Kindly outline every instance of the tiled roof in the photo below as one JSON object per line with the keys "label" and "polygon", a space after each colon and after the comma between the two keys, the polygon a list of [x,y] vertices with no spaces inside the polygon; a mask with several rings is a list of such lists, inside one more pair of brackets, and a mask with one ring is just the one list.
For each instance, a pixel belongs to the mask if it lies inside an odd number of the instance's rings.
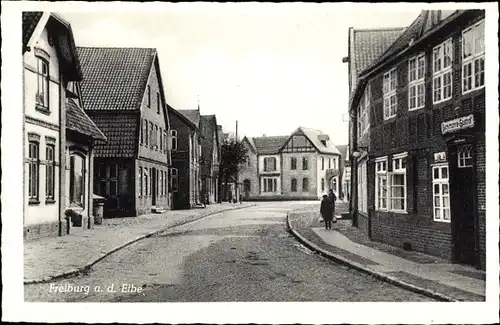
{"label": "tiled roof", "polygon": [[82,96],[85,103],[85,110],[136,110],[140,109],[149,75],[156,55],[156,49],[150,48],[108,48],[86,47],[77,47],[83,73],[83,80],[81,84]]}
{"label": "tiled roof", "polygon": [[384,52],[379,55],[377,59],[370,64],[370,65],[365,67],[361,73],[363,74],[369,69],[378,65],[386,60],[390,57],[398,53],[409,46],[411,39],[417,40],[421,36],[427,16],[428,12],[424,10],[419,15],[408,28],[405,29],[392,43]]}
{"label": "tiled roof", "polygon": [[23,53],[25,52],[24,48],[26,47],[35,29],[43,14],[43,12],[22,12],[22,22],[23,44]]}
{"label": "tiled roof", "polygon": [[337,145],[336,147],[340,153],[343,160],[345,161],[346,159],[348,145]]}
{"label": "tiled roof", "polygon": [[183,115],[194,124],[198,127],[199,127],[200,123],[200,111],[196,109],[197,110],[176,110]]}
{"label": "tiled roof", "polygon": [[311,128],[299,127],[300,128],[296,131],[300,130],[302,131],[304,135],[308,138],[320,153],[329,154],[340,154],[339,150],[337,149],[335,145],[331,140],[327,140],[325,145],[320,141],[319,136],[322,135],[327,135],[320,130],[316,130]]}
{"label": "tiled roof", "polygon": [[178,111],[168,104],[167,105],[168,113],[176,116],[184,123],[189,127],[190,127],[193,129],[199,128],[198,127],[198,126],[193,124],[189,119]]}
{"label": "tiled roof", "polygon": [[137,150],[137,145],[138,119],[136,114],[127,113],[115,114],[89,113],[91,118],[107,138],[107,142],[102,144],[101,140],[97,142],[95,148],[95,153],[96,157],[105,158],[131,158],[135,157]]}
{"label": "tiled roof", "polygon": [[366,29],[354,29],[353,32],[354,36],[353,45],[354,52],[353,54],[356,66],[356,75],[366,68],[384,52],[404,30],[403,26],[397,28]]}
{"label": "tiled roof", "polygon": [[253,137],[252,139],[258,154],[278,154],[281,148],[285,143],[287,139],[288,141],[289,136],[265,136],[261,137]]}
{"label": "tiled roof", "polygon": [[78,105],[73,99],[69,98],[66,107],[67,119],[66,124],[66,128],[84,135],[86,135],[98,140],[106,141],[106,138],[99,128],[95,124],[85,113]]}

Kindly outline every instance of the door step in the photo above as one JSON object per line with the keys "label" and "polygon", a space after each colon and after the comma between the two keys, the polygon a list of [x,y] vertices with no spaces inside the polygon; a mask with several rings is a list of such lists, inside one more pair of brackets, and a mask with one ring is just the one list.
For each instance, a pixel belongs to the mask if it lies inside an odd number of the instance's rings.
{"label": "door step", "polygon": [[151,213],[162,214],[160,213],[165,213],[166,211],[165,209],[158,207],[151,207]]}

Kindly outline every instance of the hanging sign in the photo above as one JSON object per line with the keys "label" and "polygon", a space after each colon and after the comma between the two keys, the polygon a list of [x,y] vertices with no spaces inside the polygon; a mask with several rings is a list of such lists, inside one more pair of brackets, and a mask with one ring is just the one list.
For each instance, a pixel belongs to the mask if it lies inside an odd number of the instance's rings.
{"label": "hanging sign", "polygon": [[474,116],[473,114],[467,116],[459,118],[444,122],[441,124],[441,128],[442,134],[453,132],[458,130],[470,128],[474,127],[475,123]]}

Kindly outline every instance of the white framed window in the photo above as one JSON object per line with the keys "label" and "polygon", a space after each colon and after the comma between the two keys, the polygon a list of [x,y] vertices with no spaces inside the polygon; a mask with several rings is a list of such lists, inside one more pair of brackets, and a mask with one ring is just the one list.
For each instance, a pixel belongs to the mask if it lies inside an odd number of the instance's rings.
{"label": "white framed window", "polygon": [[485,85],[484,73],[485,65],[485,31],[484,20],[481,21],[466,29],[462,33],[462,91],[464,94],[484,87]]}
{"label": "white framed window", "polygon": [[433,48],[433,65],[432,63],[433,71],[433,103],[436,104],[447,100],[452,97],[452,73],[453,51],[453,43],[451,38]]}
{"label": "white framed window", "polygon": [[170,131],[171,137],[171,150],[177,150],[178,146],[177,139],[177,132],[176,130],[172,130]]}
{"label": "white framed window", "polygon": [[360,137],[368,131],[369,125],[369,112],[371,97],[371,93],[370,86],[369,84],[366,88],[358,108],[358,136]]}
{"label": "white framed window", "polygon": [[389,210],[397,212],[406,212],[407,205],[406,170],[406,154],[394,155],[392,161],[392,172],[389,174],[390,178],[390,193],[389,191],[390,199],[390,203]]}
{"label": "white framed window", "polygon": [[277,167],[276,158],[272,157],[265,157],[264,160],[264,171],[268,172],[277,170]]}
{"label": "white framed window", "polygon": [[384,115],[384,119],[388,119],[392,117],[396,116],[397,110],[397,99],[396,95],[397,81],[397,72],[396,68],[394,68],[388,72],[384,74],[383,79],[383,101]]}
{"label": "white framed window", "polygon": [[263,192],[272,193],[277,191],[277,178],[273,178],[266,177],[262,178],[263,185]]}
{"label": "white framed window", "polygon": [[358,174],[358,209],[363,212],[367,213],[368,212],[367,205],[367,166],[366,161],[362,161],[364,162],[359,163],[357,172]]}
{"label": "white framed window", "polygon": [[441,222],[451,222],[450,205],[449,182],[449,174],[448,165],[443,164],[439,165],[433,166],[433,178],[432,182],[433,186],[433,211],[434,221]]}
{"label": "white framed window", "polygon": [[36,94],[35,101],[37,105],[45,110],[49,111],[49,65],[48,61],[40,57],[37,57],[37,90]]}
{"label": "white framed window", "polygon": [[388,176],[387,161],[387,157],[380,157],[375,162],[376,186],[375,197],[376,210],[388,210],[388,185],[387,180]]}
{"label": "white framed window", "polygon": [[408,90],[409,110],[418,109],[424,107],[425,101],[425,54],[423,53],[409,59],[408,64]]}
{"label": "white framed window", "polygon": [[468,144],[458,147],[457,157],[458,161],[458,167],[461,168],[468,168],[473,166],[472,147],[472,145]]}
{"label": "white framed window", "polygon": [[386,156],[375,159],[375,179],[376,183],[375,200],[375,206],[377,211],[389,211],[399,213],[406,213],[407,207],[407,182],[406,165],[407,153],[402,153],[393,156],[391,163],[392,171],[389,171],[389,161]]}

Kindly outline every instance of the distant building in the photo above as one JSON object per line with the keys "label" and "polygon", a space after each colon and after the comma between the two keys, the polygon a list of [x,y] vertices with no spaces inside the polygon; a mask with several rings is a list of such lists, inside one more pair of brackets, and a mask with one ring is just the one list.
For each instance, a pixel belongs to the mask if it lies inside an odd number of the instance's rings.
{"label": "distant building", "polygon": [[173,204],[173,209],[188,209],[196,204],[195,174],[197,170],[195,161],[196,157],[196,152],[193,148],[193,139],[198,139],[199,127],[183,114],[168,105],[169,122],[170,121],[172,167],[171,172],[171,185]]}
{"label": "distant building", "polygon": [[456,262],[485,268],[486,205],[485,144],[485,10],[424,10],[408,28],[371,64],[360,73],[350,104],[354,128],[358,128],[351,144],[356,156],[353,167],[357,195],[353,195],[354,214],[358,217],[358,226],[365,230],[372,239],[396,246],[435,255]]}
{"label": "distant building", "polygon": [[201,169],[202,191],[206,196],[206,203],[209,204],[217,202],[220,178],[219,175],[220,151],[220,144],[217,127],[217,120],[215,115],[201,115],[200,122],[201,144]]}
{"label": "distant building", "polygon": [[303,127],[300,127],[288,136],[282,136],[244,137],[243,142],[248,149],[249,155],[249,161],[240,168],[239,178],[242,183],[242,191],[243,199],[250,200],[295,200],[299,199],[310,200],[316,200],[331,188],[339,197],[340,189],[340,174],[339,169],[340,153],[328,136],[321,131]]}
{"label": "distant building", "polygon": [[[93,228],[92,174],[94,153],[93,146],[97,140],[105,141],[106,137],[82,110],[79,83],[82,79],[82,72],[70,24],[56,14],[45,12],[22,12],[23,45],[23,95],[24,195],[24,238],[29,239],[48,236],[65,235],[77,229]],[[69,209],[73,212],[67,217]]]}
{"label": "distant building", "polygon": [[[202,202],[200,196],[202,187],[201,170],[201,144],[200,121],[200,110],[199,109],[187,110],[179,110],[177,111],[190,121],[196,128],[192,134],[189,134],[188,143],[189,157],[189,166],[190,172],[189,176],[190,202],[190,206],[194,206]],[[188,180],[180,180],[184,182]]]}
{"label": "distant building", "polygon": [[116,48],[78,47],[78,53],[81,59],[84,79],[81,84],[82,95],[86,112],[107,137],[109,142],[96,144],[94,164],[94,192],[105,198],[104,217],[125,216],[133,216],[170,209],[171,201],[168,185],[168,174],[171,163],[170,149],[168,143],[169,123],[157,51],[152,48]]}

